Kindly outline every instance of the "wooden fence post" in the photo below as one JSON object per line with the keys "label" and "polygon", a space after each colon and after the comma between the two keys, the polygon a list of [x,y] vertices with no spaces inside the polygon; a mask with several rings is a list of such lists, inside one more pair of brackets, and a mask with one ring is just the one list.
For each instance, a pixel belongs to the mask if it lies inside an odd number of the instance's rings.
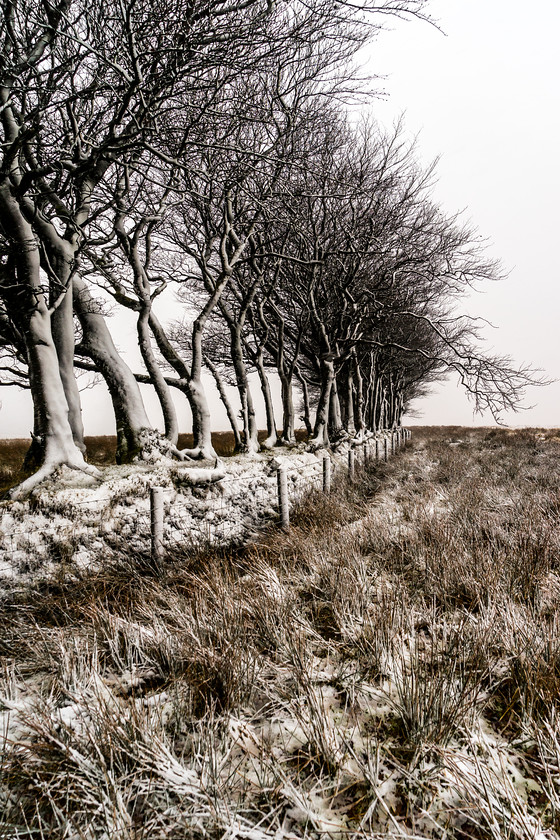
{"label": "wooden fence post", "polygon": [[351,483],[355,481],[355,452],[353,449],[349,449],[348,454],[348,478]]}
{"label": "wooden fence post", "polygon": [[384,461],[387,462],[389,458],[389,444],[388,439],[385,435],[384,440]]}
{"label": "wooden fence post", "polygon": [[280,466],[277,471],[278,500],[278,504],[281,523],[281,526],[284,531],[289,531],[289,506],[287,482],[287,471],[285,466]]}
{"label": "wooden fence post", "polygon": [[332,466],[330,457],[328,453],[323,453],[323,492],[328,495],[331,491],[331,480]]}
{"label": "wooden fence post", "polygon": [[380,459],[380,441],[376,436],[375,441],[375,460],[377,463]]}
{"label": "wooden fence post", "polygon": [[153,561],[161,560],[163,556],[163,517],[164,513],[163,498],[163,488],[159,487],[152,487],[150,490],[150,508],[151,530],[151,557]]}

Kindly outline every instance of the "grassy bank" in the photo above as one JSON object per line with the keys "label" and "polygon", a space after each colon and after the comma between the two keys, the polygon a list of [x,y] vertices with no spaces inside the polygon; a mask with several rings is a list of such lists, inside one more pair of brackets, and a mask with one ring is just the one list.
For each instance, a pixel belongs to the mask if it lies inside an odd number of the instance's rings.
{"label": "grassy bank", "polygon": [[238,552],[174,553],[155,569],[147,557],[130,557],[125,546],[100,560],[96,570],[65,570],[64,580],[15,588],[0,606],[4,745],[2,763],[0,836],[71,838],[276,838],[331,837],[540,838],[560,836],[560,620],[560,438],[551,432],[419,428],[411,448],[361,476],[356,486],[338,485],[331,497],[311,496],[295,514],[289,535],[273,530]]}

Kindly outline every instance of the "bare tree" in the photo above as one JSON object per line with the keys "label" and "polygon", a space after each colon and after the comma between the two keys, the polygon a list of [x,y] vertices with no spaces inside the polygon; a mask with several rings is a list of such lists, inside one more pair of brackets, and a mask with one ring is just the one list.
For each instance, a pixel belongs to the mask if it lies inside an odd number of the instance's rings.
{"label": "bare tree", "polygon": [[[0,232],[10,254],[4,265],[16,293],[3,295],[9,317],[24,338],[34,405],[38,463],[42,464],[38,477],[27,480],[14,494],[31,490],[36,482],[62,464],[93,473],[97,472],[84,461],[81,411],[73,368],[74,340],[71,288],[92,211],[97,212],[98,189],[116,162],[140,145],[163,158],[169,153],[160,147],[161,132],[171,124],[173,115],[189,112],[189,104],[202,89],[215,89],[215,77],[225,69],[231,74],[247,72],[286,42],[286,34],[305,43],[322,33],[347,44],[349,54],[370,35],[351,4],[339,4],[335,13],[327,2],[272,5],[263,0],[225,4],[218,0],[191,3],[184,0],[163,0],[155,7],[151,2],[123,0],[4,0],[0,34],[2,41],[2,65],[0,69],[0,103],[2,134],[2,166],[0,182]],[[383,3],[379,9],[388,14],[419,13],[423,4],[418,0],[402,3]]]}

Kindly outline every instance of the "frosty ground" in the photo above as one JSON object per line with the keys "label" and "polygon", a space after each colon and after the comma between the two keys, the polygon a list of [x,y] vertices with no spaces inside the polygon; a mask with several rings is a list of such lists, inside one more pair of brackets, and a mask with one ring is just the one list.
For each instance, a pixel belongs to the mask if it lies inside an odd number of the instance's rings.
{"label": "frosty ground", "polygon": [[[122,466],[106,465],[101,467],[102,481],[63,466],[53,478],[42,483],[26,501],[0,503],[0,587],[8,577],[32,579],[36,572],[54,574],[60,567],[61,559],[71,560],[72,564],[88,568],[115,543],[126,541],[129,552],[144,552],[150,549],[150,488],[155,486],[163,489],[165,513],[163,541],[168,550],[189,543],[196,545],[208,542],[224,545],[243,540],[268,521],[277,518],[277,468],[282,464],[286,468],[291,501],[321,483],[322,455],[309,451],[301,444],[292,448],[214,460],[185,463],[163,458],[154,463],[140,462]],[[339,467],[344,465],[345,451],[332,459]]]}
{"label": "frosty ground", "polygon": [[560,836],[560,728],[557,721],[560,692],[560,440],[553,432],[443,429],[416,431],[413,445],[388,463],[362,472],[354,486],[339,480],[330,498],[313,491],[296,509],[289,535],[270,524],[243,547],[199,550],[176,541],[160,564],[127,539],[95,546],[91,563],[69,550],[43,564],[29,557],[29,567],[5,580],[1,607],[3,671],[1,697],[3,738],[1,836],[76,838],[329,837],[540,838]]}

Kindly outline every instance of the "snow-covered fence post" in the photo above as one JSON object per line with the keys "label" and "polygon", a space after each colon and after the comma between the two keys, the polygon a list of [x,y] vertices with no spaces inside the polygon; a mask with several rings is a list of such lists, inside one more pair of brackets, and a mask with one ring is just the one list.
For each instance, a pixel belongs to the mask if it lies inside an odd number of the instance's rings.
{"label": "snow-covered fence post", "polygon": [[384,440],[384,461],[387,462],[389,458],[389,448],[388,439],[385,435]]}
{"label": "snow-covered fence post", "polygon": [[332,467],[331,460],[329,454],[325,452],[323,456],[323,492],[328,495],[331,491],[331,481]]}
{"label": "snow-covered fence post", "polygon": [[353,449],[349,449],[348,454],[348,478],[350,482],[354,482],[355,478],[355,452]]}
{"label": "snow-covered fence post", "polygon": [[289,506],[287,480],[287,471],[285,466],[280,466],[277,471],[278,501],[278,505],[282,529],[285,531],[289,531]]}
{"label": "snow-covered fence post", "polygon": [[151,556],[152,560],[156,561],[161,559],[163,555],[163,516],[164,512],[163,499],[163,488],[159,487],[152,487],[150,490],[150,507],[151,529]]}

